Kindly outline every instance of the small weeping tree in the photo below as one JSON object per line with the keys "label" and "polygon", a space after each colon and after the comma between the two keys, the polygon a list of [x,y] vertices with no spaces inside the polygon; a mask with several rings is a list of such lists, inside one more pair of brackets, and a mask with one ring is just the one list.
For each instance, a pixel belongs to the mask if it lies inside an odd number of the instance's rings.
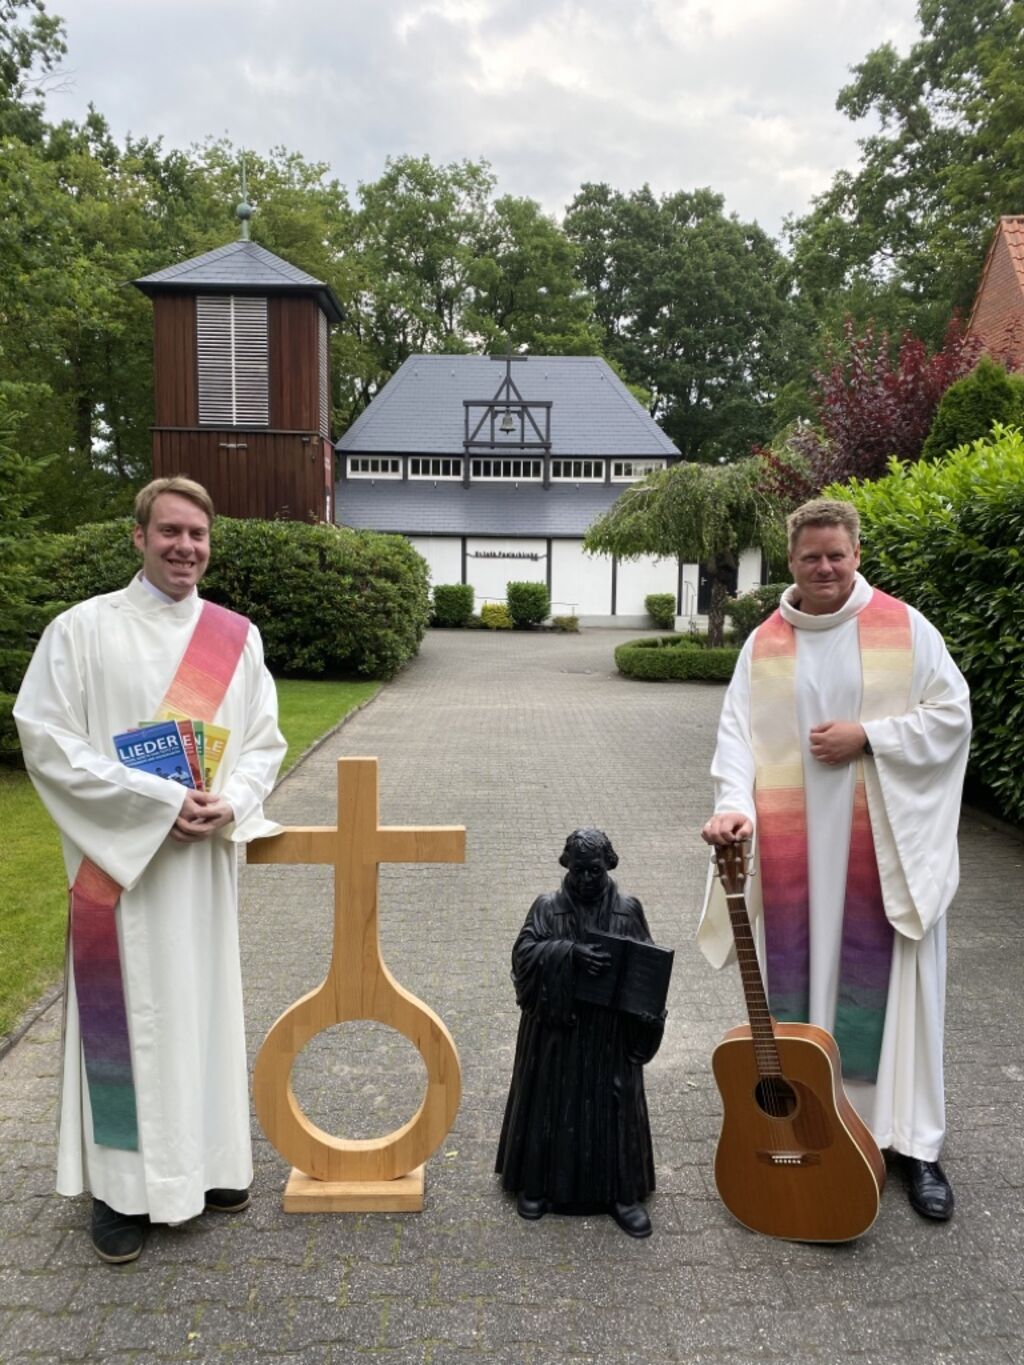
{"label": "small weeping tree", "polygon": [[776,489],[772,473],[759,456],[753,456],[729,464],[714,466],[686,462],[654,473],[626,490],[586,532],[584,548],[592,553],[611,553],[624,560],[649,555],[702,564],[711,586],[707,643],[713,647],[724,643],[725,606],[740,555],[746,548],[759,547],[771,562],[783,557],[785,544],[784,515],[786,508]]}

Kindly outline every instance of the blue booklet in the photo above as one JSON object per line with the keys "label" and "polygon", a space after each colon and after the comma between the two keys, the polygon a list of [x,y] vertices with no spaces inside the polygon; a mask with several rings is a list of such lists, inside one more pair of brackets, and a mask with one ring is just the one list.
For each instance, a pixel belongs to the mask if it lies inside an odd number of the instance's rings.
{"label": "blue booklet", "polygon": [[126,766],[148,772],[191,788],[195,786],[186,750],[176,721],[164,721],[159,723],[121,733],[113,737],[117,756]]}

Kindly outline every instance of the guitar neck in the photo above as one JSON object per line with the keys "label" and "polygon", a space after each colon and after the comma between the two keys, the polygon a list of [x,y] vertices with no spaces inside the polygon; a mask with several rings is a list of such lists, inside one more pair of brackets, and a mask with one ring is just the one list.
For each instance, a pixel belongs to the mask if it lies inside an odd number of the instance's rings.
{"label": "guitar neck", "polygon": [[738,891],[726,892],[726,896],[746,1003],[758,1071],[762,1078],[782,1076],[782,1071],[768,1005],[744,896]]}

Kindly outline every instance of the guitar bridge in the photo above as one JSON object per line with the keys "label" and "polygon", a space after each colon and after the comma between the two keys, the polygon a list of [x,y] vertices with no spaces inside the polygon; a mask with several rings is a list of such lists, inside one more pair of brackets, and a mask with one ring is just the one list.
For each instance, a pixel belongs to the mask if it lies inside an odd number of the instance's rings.
{"label": "guitar bridge", "polygon": [[819,1153],[803,1151],[768,1151],[760,1150],[757,1154],[759,1160],[773,1166],[804,1166],[820,1164],[821,1158]]}

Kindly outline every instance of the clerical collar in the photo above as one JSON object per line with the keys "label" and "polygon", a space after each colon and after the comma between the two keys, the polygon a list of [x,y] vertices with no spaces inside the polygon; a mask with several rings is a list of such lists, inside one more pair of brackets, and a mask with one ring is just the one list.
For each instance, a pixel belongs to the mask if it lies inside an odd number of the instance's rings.
{"label": "clerical collar", "polygon": [[186,601],[197,593],[195,587],[182,599],[175,599],[158,588],[145,577],[144,573],[140,571],[138,578],[139,583],[147,592],[161,603],[175,605],[180,601]]}
{"label": "clerical collar", "polygon": [[794,583],[787,589],[780,600],[780,612],[784,619],[795,628],[816,631],[829,630],[841,625],[860,614],[870,601],[874,591],[871,586],[861,574],[857,572],[851,594],[843,606],[833,612],[814,615],[802,611],[792,603],[798,589]]}

